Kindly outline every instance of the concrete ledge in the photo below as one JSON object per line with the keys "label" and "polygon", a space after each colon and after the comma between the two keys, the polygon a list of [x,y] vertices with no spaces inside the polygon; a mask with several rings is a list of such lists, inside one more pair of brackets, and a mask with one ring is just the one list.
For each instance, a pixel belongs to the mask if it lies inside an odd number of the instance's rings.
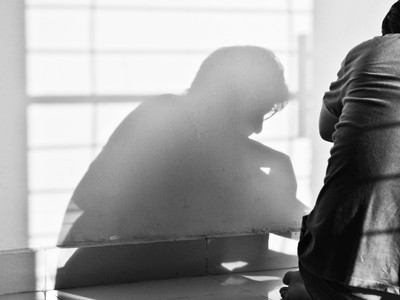
{"label": "concrete ledge", "polygon": [[149,280],[194,276],[209,274],[221,274],[297,267],[297,257],[295,253],[297,236],[286,232],[286,235],[266,234],[197,238],[188,240],[155,242],[128,244],[98,245],[69,248],[24,249],[17,251],[0,252],[0,294],[5,294],[63,289],[87,286],[126,283]]}
{"label": "concrete ledge", "polygon": [[[56,255],[52,252],[53,261],[48,263],[47,282],[47,289],[60,289],[87,286],[135,282],[138,281],[202,275],[206,274],[206,252],[204,240],[189,240],[187,241],[157,242],[153,243],[122,245],[90,247],[69,249],[56,249]],[[56,256],[58,256],[56,265],[54,260]]]}
{"label": "concrete ledge", "polygon": [[0,295],[4,294],[8,294],[44,290],[45,288],[45,256],[44,252],[30,249],[21,249],[17,251],[8,251],[0,252]]}

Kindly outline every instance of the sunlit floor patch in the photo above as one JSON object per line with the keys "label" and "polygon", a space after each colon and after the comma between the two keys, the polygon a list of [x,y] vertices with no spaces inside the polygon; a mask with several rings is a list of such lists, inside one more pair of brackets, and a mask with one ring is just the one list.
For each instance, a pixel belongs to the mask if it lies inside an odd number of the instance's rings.
{"label": "sunlit floor patch", "polygon": [[242,268],[248,265],[248,263],[246,262],[241,261],[237,261],[235,262],[229,262],[221,263],[221,266],[227,270],[232,271]]}
{"label": "sunlit floor patch", "polygon": [[274,234],[271,233],[269,236],[269,250],[271,250],[279,253],[283,253],[289,255],[297,255],[297,249],[298,241],[288,238],[284,237]]}
{"label": "sunlit floor patch", "polygon": [[261,171],[262,171],[266,174],[269,175],[271,170],[271,168],[269,167],[260,167]]}
{"label": "sunlit floor patch", "polygon": [[250,280],[256,281],[259,282],[263,282],[275,280],[281,280],[281,277],[273,276],[269,276],[257,275],[253,276],[247,275],[241,275],[244,277]]}

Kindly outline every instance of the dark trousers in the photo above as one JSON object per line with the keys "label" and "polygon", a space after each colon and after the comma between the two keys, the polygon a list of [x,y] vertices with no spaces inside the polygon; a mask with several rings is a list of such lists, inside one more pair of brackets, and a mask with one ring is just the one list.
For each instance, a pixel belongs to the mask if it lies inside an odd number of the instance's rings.
{"label": "dark trousers", "polygon": [[368,289],[356,288],[347,286],[328,280],[319,277],[312,274],[306,270],[300,265],[300,271],[304,281],[306,289],[314,300],[399,300],[400,296],[378,291]]}

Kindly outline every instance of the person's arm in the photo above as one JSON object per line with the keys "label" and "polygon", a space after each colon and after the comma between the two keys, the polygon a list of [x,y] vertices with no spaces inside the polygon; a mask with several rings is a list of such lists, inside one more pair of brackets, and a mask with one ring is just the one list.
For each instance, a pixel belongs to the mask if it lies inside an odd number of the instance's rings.
{"label": "person's arm", "polygon": [[335,131],[335,125],[338,123],[342,108],[343,107],[342,100],[344,92],[343,87],[346,80],[345,71],[345,66],[346,58],[342,63],[339,71],[337,74],[337,80],[331,83],[329,89],[325,94],[323,98],[323,101],[319,119],[319,132],[322,139],[329,142],[333,142],[333,134]]}
{"label": "person's arm", "polygon": [[320,135],[324,140],[329,142],[333,142],[333,140],[332,136],[335,130],[335,126],[339,119],[339,118],[329,111],[325,104],[326,103],[323,103],[320,114],[319,121],[319,131]]}

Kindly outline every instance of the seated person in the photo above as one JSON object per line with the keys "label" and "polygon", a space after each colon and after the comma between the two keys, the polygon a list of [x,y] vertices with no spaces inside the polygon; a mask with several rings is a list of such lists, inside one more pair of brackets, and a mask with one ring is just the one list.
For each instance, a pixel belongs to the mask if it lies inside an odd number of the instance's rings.
{"label": "seated person", "polygon": [[282,298],[286,300],[369,299],[400,299],[400,181],[400,33],[400,1],[393,5],[382,24],[382,35],[362,43],[351,50],[344,60],[336,81],[331,84],[330,89],[324,96],[320,120],[320,131],[322,138],[333,143],[323,187],[317,199],[314,209],[304,220],[301,238],[298,246],[299,264],[300,271],[287,273],[282,281],[289,286],[281,289]]}

